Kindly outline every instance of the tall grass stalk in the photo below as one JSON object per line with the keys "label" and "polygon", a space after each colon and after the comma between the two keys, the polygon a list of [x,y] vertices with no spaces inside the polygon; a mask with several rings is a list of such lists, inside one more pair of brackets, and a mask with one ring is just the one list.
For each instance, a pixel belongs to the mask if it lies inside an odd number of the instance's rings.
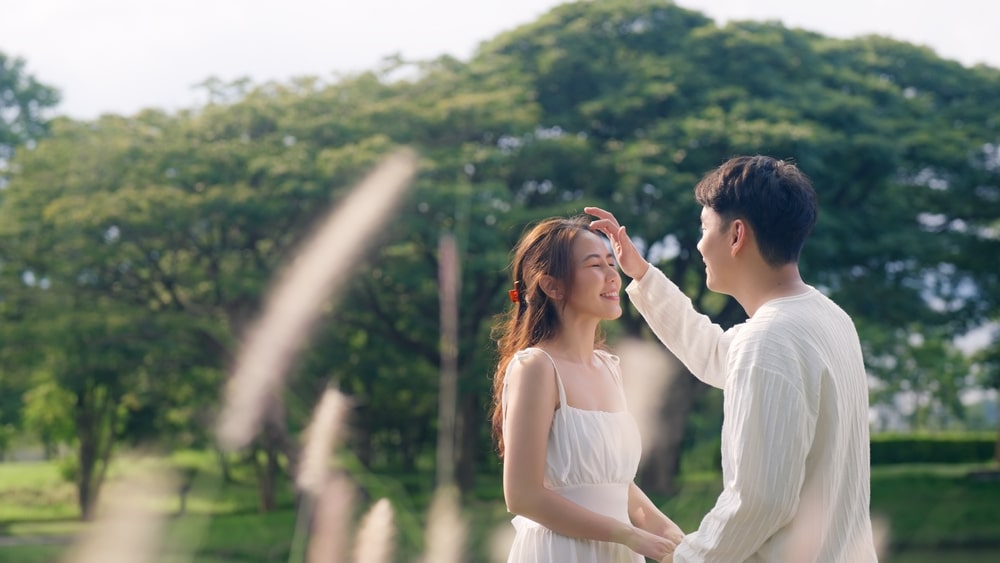
{"label": "tall grass stalk", "polygon": [[461,514],[460,497],[458,490],[452,486],[439,487],[435,493],[429,512],[426,533],[426,549],[421,563],[458,563],[463,560],[463,553],[467,531],[466,523]]}
{"label": "tall grass stalk", "polygon": [[384,160],[368,177],[355,187],[343,201],[326,219],[279,278],[277,285],[267,296],[263,314],[251,328],[239,350],[234,369],[226,387],[223,408],[216,431],[219,442],[224,449],[231,451],[245,447],[258,432],[268,399],[277,394],[294,357],[304,344],[313,325],[323,309],[323,304],[342,288],[379,228],[387,219],[416,173],[418,159],[412,150],[401,149]]}
{"label": "tall grass stalk", "polygon": [[66,559],[66,563],[152,563],[156,561],[161,550],[162,525],[163,515],[157,504],[162,504],[172,487],[173,479],[164,474],[146,472],[109,485],[98,508],[98,518],[89,524]]}
{"label": "tall grass stalk", "polygon": [[387,499],[383,498],[376,502],[362,519],[358,531],[355,547],[355,563],[388,563],[392,558],[394,552],[395,536],[395,529],[392,506]]}
{"label": "tall grass stalk", "polygon": [[304,434],[305,440],[300,459],[296,483],[300,490],[314,498],[318,497],[324,489],[329,475],[331,455],[344,433],[345,420],[350,409],[350,401],[344,394],[335,389],[328,389],[324,393]]}
{"label": "tall grass stalk", "polygon": [[317,501],[307,552],[307,563],[342,563],[347,561],[349,540],[351,528],[351,517],[354,503],[355,487],[343,474],[336,473],[327,483]]}
{"label": "tall grass stalk", "polygon": [[[617,344],[615,351],[621,360],[624,387],[629,410],[639,426],[643,451],[648,451],[655,442],[655,437],[659,430],[659,415],[666,400],[666,392],[672,379],[678,375],[679,363],[667,353],[663,346],[658,343],[634,339],[625,339]],[[644,461],[649,456],[643,456]]]}

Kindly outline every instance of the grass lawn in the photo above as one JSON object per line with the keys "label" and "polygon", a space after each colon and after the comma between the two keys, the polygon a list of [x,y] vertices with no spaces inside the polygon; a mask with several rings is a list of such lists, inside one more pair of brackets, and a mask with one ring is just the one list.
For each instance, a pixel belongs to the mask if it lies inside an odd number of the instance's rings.
{"label": "grass lawn", "polygon": [[[888,524],[889,552],[881,561],[891,563],[919,563],[946,560],[950,563],[978,563],[1000,561],[1000,481],[968,478],[972,465],[909,465],[874,469],[872,479],[872,514]],[[188,499],[186,515],[168,517],[164,541],[167,553],[161,560],[213,563],[288,561],[297,516],[291,489],[285,485],[279,499],[280,510],[267,514],[257,514],[255,489],[248,475],[241,475],[238,483],[222,485],[209,458],[202,466]],[[68,551],[71,541],[84,525],[77,521],[73,487],[62,481],[56,468],[50,463],[0,463],[0,563],[27,563],[57,561]],[[396,512],[398,562],[414,561],[420,554],[429,494],[423,488],[432,476],[389,477],[355,471],[362,499],[391,498]],[[488,562],[490,543],[510,530],[499,487],[499,476],[483,477],[462,505],[468,528],[468,562]],[[670,498],[654,498],[685,530],[692,530],[713,504],[720,489],[720,476],[711,473],[686,476],[681,493]],[[164,513],[174,514],[180,502],[175,498],[165,503]],[[197,457],[179,461],[184,466],[200,463]]]}
{"label": "grass lawn", "polygon": [[[872,511],[874,515],[883,517],[889,524],[891,543],[894,549],[904,551],[918,549],[990,546],[994,549],[1000,549],[1000,480],[975,479],[968,475],[976,466],[905,465],[907,466],[879,468],[872,475]],[[956,562],[949,557],[950,563]]]}

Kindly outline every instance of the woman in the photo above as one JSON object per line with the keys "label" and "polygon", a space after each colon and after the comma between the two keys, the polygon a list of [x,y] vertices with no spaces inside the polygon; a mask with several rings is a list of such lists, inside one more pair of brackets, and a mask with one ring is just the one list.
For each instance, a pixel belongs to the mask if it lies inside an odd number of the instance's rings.
{"label": "woman", "polygon": [[670,555],[684,535],[633,482],[641,453],[639,430],[626,408],[618,358],[599,348],[599,321],[617,319],[622,312],[619,300],[621,281],[613,256],[602,237],[589,230],[587,217],[546,219],[524,234],[514,251],[512,309],[496,328],[500,356],[493,384],[494,401],[493,428],[503,462],[503,487],[508,510],[514,514],[515,537],[508,562],[642,563],[644,555],[658,561]]}

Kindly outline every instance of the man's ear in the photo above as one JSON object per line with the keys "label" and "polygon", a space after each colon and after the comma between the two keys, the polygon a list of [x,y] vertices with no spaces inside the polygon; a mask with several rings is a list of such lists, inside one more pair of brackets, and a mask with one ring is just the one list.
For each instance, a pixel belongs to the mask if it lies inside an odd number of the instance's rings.
{"label": "man's ear", "polygon": [[751,233],[748,224],[741,219],[735,219],[730,223],[729,233],[731,248],[731,255],[735,256],[750,243]]}
{"label": "man's ear", "polygon": [[550,275],[544,275],[540,277],[539,285],[541,289],[550,299],[557,301],[563,299],[563,288],[561,283]]}

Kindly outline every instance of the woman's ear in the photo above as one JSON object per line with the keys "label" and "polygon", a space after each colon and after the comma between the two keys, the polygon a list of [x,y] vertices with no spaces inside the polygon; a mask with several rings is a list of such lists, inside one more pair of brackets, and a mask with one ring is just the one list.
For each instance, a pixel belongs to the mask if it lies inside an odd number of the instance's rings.
{"label": "woman's ear", "polygon": [[543,275],[540,279],[539,284],[540,288],[550,299],[558,301],[563,298],[563,288],[561,283],[550,275]]}

